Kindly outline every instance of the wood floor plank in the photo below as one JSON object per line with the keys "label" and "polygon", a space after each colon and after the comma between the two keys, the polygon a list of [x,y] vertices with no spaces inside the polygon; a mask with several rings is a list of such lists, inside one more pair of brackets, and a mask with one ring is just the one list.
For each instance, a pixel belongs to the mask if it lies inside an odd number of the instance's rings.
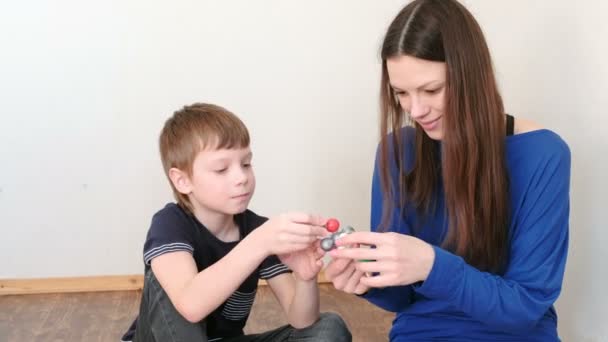
{"label": "wood floor plank", "polygon": [[[116,342],[131,323],[138,311],[141,291],[115,291],[106,292],[18,295],[0,296],[0,341],[12,342],[31,341],[85,341]],[[353,334],[355,342],[387,341],[388,331],[394,315],[381,310],[360,298],[337,291],[331,285],[324,284],[320,286],[321,310],[336,312],[344,318]],[[278,303],[267,286],[260,286],[253,307],[251,316],[245,329],[249,333],[265,331],[287,323]]]}

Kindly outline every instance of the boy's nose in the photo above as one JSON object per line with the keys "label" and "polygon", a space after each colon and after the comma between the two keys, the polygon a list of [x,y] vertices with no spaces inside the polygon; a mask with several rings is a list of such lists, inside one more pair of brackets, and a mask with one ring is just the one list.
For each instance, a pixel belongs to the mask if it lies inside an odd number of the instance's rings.
{"label": "boy's nose", "polygon": [[241,169],[236,173],[235,177],[237,184],[245,184],[247,183],[249,178],[247,173],[245,170]]}

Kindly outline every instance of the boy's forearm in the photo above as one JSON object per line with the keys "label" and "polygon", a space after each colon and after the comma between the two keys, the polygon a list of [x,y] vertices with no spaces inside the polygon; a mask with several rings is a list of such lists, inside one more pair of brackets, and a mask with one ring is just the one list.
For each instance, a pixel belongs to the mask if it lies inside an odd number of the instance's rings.
{"label": "boy's forearm", "polygon": [[311,325],[317,321],[319,317],[319,290],[316,278],[308,281],[299,280],[296,276],[295,281],[295,289],[293,298],[288,313],[288,322],[294,327],[299,329],[307,327]]}
{"label": "boy's forearm", "polygon": [[251,273],[255,271],[267,255],[254,240],[254,236],[250,235],[234,247],[232,251],[215,263],[197,274],[186,286],[182,292],[181,300],[184,318],[192,322],[199,322],[221,305],[229,296],[233,294]]}

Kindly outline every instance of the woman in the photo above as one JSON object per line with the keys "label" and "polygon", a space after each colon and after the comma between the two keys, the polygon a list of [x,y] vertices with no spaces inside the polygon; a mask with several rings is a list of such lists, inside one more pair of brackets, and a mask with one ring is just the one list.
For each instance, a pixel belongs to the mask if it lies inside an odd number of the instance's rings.
{"label": "woman", "polygon": [[561,290],[568,245],[570,155],[568,146],[558,135],[531,122],[505,113],[494,75],[489,51],[479,25],[467,9],[454,0],[416,0],[407,5],[392,22],[386,33],[382,48],[381,111],[381,140],[377,155],[372,187],[371,232],[356,232],[337,241],[339,246],[362,247],[333,250],[326,274],[337,289],[361,295],[375,305],[397,313],[390,335],[391,341],[465,340],[558,341],[556,312],[553,305]]}

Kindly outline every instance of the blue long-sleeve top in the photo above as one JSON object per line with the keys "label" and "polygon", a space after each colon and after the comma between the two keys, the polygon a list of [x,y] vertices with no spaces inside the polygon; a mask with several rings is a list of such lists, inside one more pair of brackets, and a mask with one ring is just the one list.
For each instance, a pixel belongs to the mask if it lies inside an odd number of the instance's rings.
{"label": "blue long-sleeve top", "polygon": [[[389,231],[416,236],[434,246],[435,260],[428,278],[422,283],[371,290],[363,297],[385,310],[397,312],[390,334],[391,341],[416,341],[435,340],[468,341],[559,341],[557,333],[557,316],[553,305],[560,294],[567,255],[569,216],[570,151],[566,143],[556,134],[549,130],[544,129],[506,137],[506,160],[510,186],[511,220],[509,224],[510,254],[505,272],[501,275],[483,272],[468,264],[460,257],[440,247],[447,229],[443,190],[440,188],[435,215],[421,219],[412,208],[405,208],[403,216],[396,210],[391,219]],[[378,231],[383,209],[383,193],[376,161],[372,185],[371,230]],[[404,128],[404,136],[406,169],[412,165],[414,129]],[[398,173],[394,164],[390,173],[395,178]]]}

